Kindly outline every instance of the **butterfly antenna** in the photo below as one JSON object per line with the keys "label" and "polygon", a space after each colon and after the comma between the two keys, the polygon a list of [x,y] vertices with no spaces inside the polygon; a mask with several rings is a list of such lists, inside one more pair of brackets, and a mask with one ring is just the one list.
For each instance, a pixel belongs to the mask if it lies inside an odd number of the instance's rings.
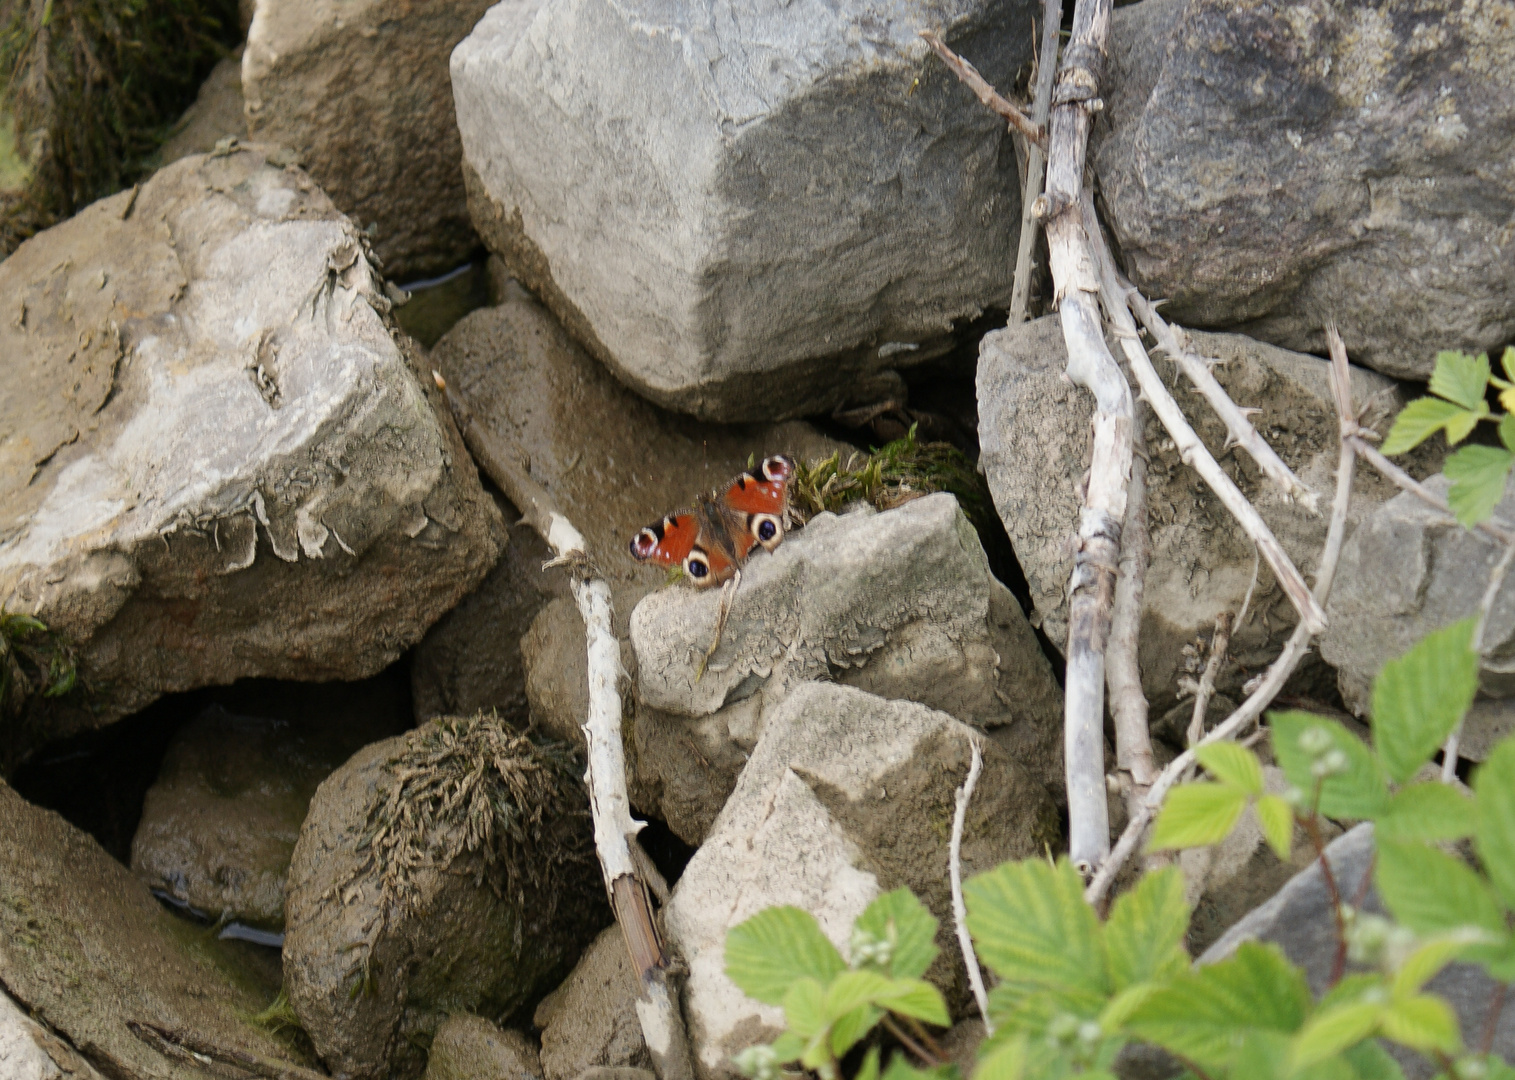
{"label": "butterfly antenna", "polygon": [[741,570],[737,569],[733,577],[722,586],[716,626],[713,638],[698,668],[695,680],[696,684],[701,680],[711,658],[719,646],[730,611],[733,596],[741,581]]}

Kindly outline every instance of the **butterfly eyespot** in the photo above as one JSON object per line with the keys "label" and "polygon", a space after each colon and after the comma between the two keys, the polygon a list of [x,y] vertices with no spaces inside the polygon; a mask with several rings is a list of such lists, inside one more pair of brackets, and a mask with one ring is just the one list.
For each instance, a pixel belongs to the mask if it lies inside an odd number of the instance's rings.
{"label": "butterfly eyespot", "polygon": [[789,479],[793,475],[794,469],[793,463],[789,458],[782,456],[774,456],[763,459],[760,472],[764,479],[770,482],[777,482]]}
{"label": "butterfly eyespot", "polygon": [[649,528],[645,528],[635,535],[630,543],[630,551],[633,557],[639,560],[646,560],[653,555],[660,542],[660,538]]}
{"label": "butterfly eyespot", "polygon": [[749,517],[749,528],[754,539],[767,550],[772,551],[783,538],[782,522],[777,516],[766,514],[754,514]]}
{"label": "butterfly eyespot", "polygon": [[710,572],[708,561],[701,553],[695,552],[687,556],[683,565],[684,570],[692,579],[699,580],[705,578]]}

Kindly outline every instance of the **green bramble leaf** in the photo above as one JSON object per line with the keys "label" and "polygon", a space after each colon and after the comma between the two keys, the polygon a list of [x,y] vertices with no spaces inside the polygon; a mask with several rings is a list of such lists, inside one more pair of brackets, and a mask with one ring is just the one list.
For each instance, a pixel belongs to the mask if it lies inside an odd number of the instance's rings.
{"label": "green bramble leaf", "polygon": [[1443,471],[1451,482],[1447,495],[1448,504],[1459,522],[1466,528],[1471,528],[1488,519],[1504,497],[1506,482],[1515,457],[1511,450],[1472,444],[1447,457],[1443,464]]}
{"label": "green bramble leaf", "polygon": [[1404,1073],[1400,1065],[1383,1047],[1378,1041],[1374,1040],[1358,1044],[1344,1052],[1343,1059],[1351,1068],[1359,1080],[1405,1080]]}
{"label": "green bramble leaf", "polygon": [[1313,1004],[1303,973],[1287,960],[1277,946],[1246,942],[1228,959],[1176,974],[1133,1011],[1125,1023],[1126,1032],[1162,1048],[1207,1070],[1226,1068],[1231,1063],[1241,1036],[1252,1029],[1291,1034],[1300,1029]]}
{"label": "green bramble leaf", "polygon": [[1485,762],[1473,774],[1472,785],[1476,795],[1474,839],[1477,853],[1496,891],[1507,907],[1515,908],[1515,738],[1507,738],[1496,745]]}
{"label": "green bramble leaf", "polygon": [[[888,974],[903,978],[917,978],[923,975],[940,952],[934,941],[939,922],[922,903],[905,887],[878,896],[856,920],[854,934],[865,933],[874,941],[888,943],[888,962],[882,966]],[[854,953],[853,962],[858,965],[861,959]]]}
{"label": "green bramble leaf", "polygon": [[1454,404],[1431,397],[1422,397],[1408,403],[1397,416],[1381,448],[1386,455],[1396,455],[1409,451],[1437,432],[1454,424],[1459,431],[1470,420],[1476,425],[1477,415]]}
{"label": "green bramble leaf", "polygon": [[1345,1003],[1329,1008],[1324,1008],[1311,1017],[1295,1039],[1291,1048],[1291,1063],[1295,1069],[1303,1069],[1327,1060],[1370,1037],[1378,1030],[1387,1007],[1387,1001],[1369,999]]}
{"label": "green bramble leaf", "polygon": [[1275,795],[1264,795],[1256,803],[1255,810],[1266,841],[1281,860],[1288,860],[1291,850],[1295,822],[1293,808],[1282,798]]}
{"label": "green bramble leaf", "polygon": [[981,961],[1007,983],[1054,991],[1088,1001],[1088,1012],[1096,1012],[1110,992],[1100,923],[1092,907],[1083,900],[1083,881],[1065,857],[1054,868],[1038,858],[1006,863],[963,884],[968,924]]}
{"label": "green bramble leaf", "polygon": [[1234,742],[1222,741],[1196,748],[1196,757],[1208,772],[1217,779],[1241,790],[1249,796],[1259,796],[1265,792],[1264,778],[1261,765],[1256,755],[1249,749]]}
{"label": "green bramble leaf", "polygon": [[891,1059],[889,1066],[885,1069],[882,1080],[960,1080],[958,1069],[955,1064],[940,1065],[929,1069],[919,1069],[909,1063],[904,1054],[896,1052]]}
{"label": "green bramble leaf", "polygon": [[1153,829],[1148,851],[1157,851],[1198,847],[1219,843],[1231,832],[1247,803],[1247,794],[1242,790],[1226,783],[1193,782],[1176,787],[1168,795]]}
{"label": "green bramble leaf", "polygon": [[1387,1039],[1423,1052],[1455,1053],[1462,1047],[1458,1022],[1449,1005],[1441,998],[1428,994],[1424,994],[1393,1002],[1384,1010],[1381,1020],[1381,1032]]}
{"label": "green bramble leaf", "polygon": [[[1381,764],[1367,746],[1339,722],[1300,711],[1286,710],[1269,713],[1268,720],[1273,732],[1273,746],[1275,757],[1291,785],[1304,793],[1307,799],[1313,795],[1318,779],[1312,770],[1322,758],[1306,747],[1315,738],[1324,739],[1330,751],[1339,752],[1344,765],[1343,771],[1330,774],[1321,782],[1320,813],[1333,818],[1372,819],[1381,811],[1388,798],[1388,789]],[[1308,734],[1317,729],[1325,734],[1318,736]]]}
{"label": "green bramble leaf", "polygon": [[1457,351],[1438,352],[1429,385],[1430,392],[1469,410],[1474,410],[1482,403],[1491,372],[1489,359],[1486,354],[1472,355]]}
{"label": "green bramble leaf", "polygon": [[823,1016],[828,1023],[862,1005],[871,1004],[879,994],[889,988],[891,981],[889,977],[875,971],[859,970],[843,972],[835,977],[825,989]]}
{"label": "green bramble leaf", "polygon": [[972,1080],[1022,1080],[1026,1070],[1027,1056],[1027,1037],[1023,1034],[999,1042],[980,1060],[972,1075]]}
{"label": "green bramble leaf", "polygon": [[1440,747],[1470,707],[1478,686],[1478,657],[1470,647],[1474,621],[1470,617],[1424,637],[1404,655],[1386,663],[1374,682],[1372,698],[1372,729],[1374,746],[1391,780],[1403,785]]}
{"label": "green bramble leaf", "polygon": [[1468,943],[1468,935],[1450,935],[1430,940],[1420,945],[1403,962],[1394,974],[1391,984],[1391,996],[1397,1000],[1402,1000],[1413,996],[1461,952]]}
{"label": "green bramble leaf", "polygon": [[1376,836],[1382,839],[1409,841],[1436,841],[1461,839],[1473,834],[1475,804],[1453,785],[1436,782],[1423,782],[1404,787],[1393,796],[1375,822]]}
{"label": "green bramble leaf", "polygon": [[770,1045],[778,1063],[787,1063],[797,1060],[804,1051],[805,1042],[797,1033],[785,1031]]}
{"label": "green bramble leaf", "polygon": [[1473,926],[1502,939],[1506,935],[1503,912],[1492,891],[1479,875],[1460,860],[1424,844],[1381,839],[1377,841],[1375,880],[1383,902],[1395,919],[1420,935],[1437,935]]}
{"label": "green bramble leaf", "polygon": [[883,1014],[878,1008],[867,1004],[863,1004],[833,1019],[830,1024],[831,1034],[830,1041],[832,1054],[838,1057],[842,1057],[877,1025]]}
{"label": "green bramble leaf", "polygon": [[1501,442],[1506,449],[1515,451],[1515,386],[1504,391],[1500,397],[1501,405],[1507,410],[1507,414],[1500,420],[1497,431]]}
{"label": "green bramble leaf", "polygon": [[932,985],[920,979],[892,979],[889,986],[874,997],[874,1003],[890,1012],[920,1020],[935,1025],[945,1027],[950,1025],[951,1020],[940,992]]}
{"label": "green bramble leaf", "polygon": [[879,1064],[880,1050],[878,1046],[872,1046],[867,1052],[855,1080],[879,1080],[880,1068]]}
{"label": "green bramble leaf", "polygon": [[823,987],[848,967],[839,952],[824,934],[813,916],[794,906],[767,908],[728,931],[725,954],[727,975],[749,997],[767,1004],[782,1004],[795,980],[810,978]]}
{"label": "green bramble leaf", "polygon": [[1184,877],[1178,867],[1170,867],[1143,877],[1134,888],[1116,899],[1104,930],[1104,936],[1112,986],[1118,992],[1152,980],[1157,980],[1185,969],[1190,961],[1183,944],[1191,912],[1184,899]]}
{"label": "green bramble leaf", "polygon": [[807,1058],[814,1045],[814,1040],[826,1030],[827,1024],[825,1013],[825,989],[816,979],[808,977],[803,977],[792,981],[782,1001],[786,1021],[791,1032],[811,1043],[806,1050]]}

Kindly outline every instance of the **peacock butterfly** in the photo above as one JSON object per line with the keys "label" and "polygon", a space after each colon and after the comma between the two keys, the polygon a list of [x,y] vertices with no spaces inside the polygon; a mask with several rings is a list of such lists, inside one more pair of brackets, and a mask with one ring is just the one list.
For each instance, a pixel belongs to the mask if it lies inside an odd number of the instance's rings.
{"label": "peacock butterfly", "polygon": [[639,531],[630,542],[631,555],[639,561],[669,567],[680,566],[696,587],[708,587],[733,578],[756,546],[772,552],[783,540],[789,516],[789,486],[795,474],[795,462],[785,455],[770,456],[734,479],[724,492],[715,491],[699,496],[694,508],[673,514]]}

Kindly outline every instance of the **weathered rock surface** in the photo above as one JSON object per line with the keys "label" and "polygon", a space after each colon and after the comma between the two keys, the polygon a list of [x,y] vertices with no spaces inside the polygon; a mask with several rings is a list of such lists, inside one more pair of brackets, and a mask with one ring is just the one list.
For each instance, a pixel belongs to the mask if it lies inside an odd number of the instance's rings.
{"label": "weathered rock surface", "polygon": [[71,695],[43,721],[50,736],[109,722],[166,693],[256,675],[305,680],[362,679],[393,661],[486,573],[497,557],[499,520],[450,421],[439,414],[382,314],[389,308],[355,231],[301,171],[273,166],[261,151],[245,150],[187,158],[164,169],[136,190],[109,197],[20,247],[0,268],[0,583],[0,604],[36,615],[75,643],[92,696]]}
{"label": "weathered rock surface", "polygon": [[1515,338],[1515,51],[1510,48],[1513,13],[1509,3],[1475,4],[1397,0],[1368,4],[1156,0],[1121,11],[1110,36],[1119,44],[1107,91],[1111,134],[1091,155],[1129,271],[1149,295],[1169,297],[1171,317],[1191,325],[1234,328],[1289,348],[1324,352],[1323,324],[1336,321],[1354,359],[1397,377],[1426,379],[1439,349],[1495,347]]}
{"label": "weathered rock surface", "polygon": [[159,152],[162,163],[166,165],[192,154],[207,153],[213,150],[218,142],[227,137],[246,138],[247,130],[241,84],[241,65],[242,49],[238,48],[233,54],[218,62],[199,89],[196,99],[175,124],[173,133],[163,144]]}
{"label": "weathered rock surface", "polygon": [[357,685],[335,702],[330,695],[314,695],[309,708],[255,715],[234,715],[219,705],[210,706],[173,736],[153,787],[147,792],[132,848],[131,869],[145,883],[214,918],[239,921],[276,931],[283,929],[285,884],[291,856],[311,799],[321,781],[364,745],[392,736],[406,727],[405,719],[381,696],[386,687]]}
{"label": "weathered rock surface", "polygon": [[[542,564],[553,556],[540,536],[522,523],[507,528],[503,556],[478,587],[434,625],[413,654],[411,677],[415,715],[419,721],[446,714],[461,715],[494,708],[503,717],[524,718],[527,711],[526,667],[520,642],[541,609],[555,597],[566,597],[569,589],[564,575],[542,572]],[[508,504],[501,507],[507,519],[518,516]],[[552,729],[553,736],[568,741],[574,740]]]}
{"label": "weathered rock surface", "polygon": [[[881,892],[907,885],[945,922],[950,922],[947,840],[955,791],[968,771],[973,729],[924,705],[882,699],[851,687],[808,682],[796,688],[771,715],[729,801],[680,879],[665,913],[666,933],[690,966],[685,1005],[697,1070],[706,1077],[731,1075],[730,1054],[753,1042],[771,1039],[782,1025],[780,1010],[748,999],[724,974],[724,939],[729,928],[770,905],[793,904],[813,913],[828,936],[845,951],[853,919]],[[1031,855],[1058,841],[1057,812],[1045,789],[993,743],[985,747],[984,773],[967,817],[962,850],[964,875],[989,869],[1003,860]],[[943,954],[928,976],[956,993],[962,967],[947,933],[940,933]]]}
{"label": "weathered rock surface", "polygon": [[[1403,654],[1425,635],[1477,611],[1500,549],[1410,494],[1403,492],[1375,509],[1345,542],[1337,581],[1327,609],[1330,624],[1320,643],[1322,656],[1338,669],[1339,686],[1347,705],[1361,716],[1371,709],[1371,683],[1385,662]],[[1489,649],[1481,668],[1481,688],[1490,699],[1515,698],[1515,582],[1507,578],[1491,609],[1484,640]],[[1486,699],[1475,704],[1469,732],[1473,737],[1465,753],[1480,761],[1511,720],[1509,714],[1515,704]],[[1506,521],[1515,520],[1515,494],[1509,492],[1494,513]],[[1442,474],[1427,478],[1425,486],[1444,497],[1450,484]]]}
{"label": "weathered rock surface", "polygon": [[[278,1063],[312,1065],[301,1053],[246,1020],[266,1005],[273,992],[234,965],[233,955],[203,931],[170,915],[122,865],[109,857],[94,840],[52,812],[36,808],[0,782],[0,952],[0,982],[20,1007],[63,1037],[38,1043],[51,1060],[78,1077],[69,1046],[107,1076],[138,1080],[200,1080],[206,1073],[193,1061],[165,1055],[127,1028],[128,1020],[168,1030],[192,1032],[216,1046]],[[0,993],[0,1073],[10,1078],[6,1032],[15,1030],[4,1018],[4,995]]]}
{"label": "weathered rock surface", "polygon": [[[517,826],[482,833],[476,816],[487,811],[462,777],[478,772],[490,783],[502,752],[479,738],[487,722],[446,719],[364,748],[322,784],[313,800],[291,864],[286,904],[285,983],[289,998],[321,1057],[334,1071],[354,1077],[416,1077],[425,1064],[417,1048],[447,1014],[465,1011],[490,1016],[507,1016],[561,977],[608,917],[590,844],[588,813],[578,770],[562,759],[526,789],[535,797],[543,786],[552,792],[540,805],[518,807]],[[424,863],[410,870],[381,854],[380,835],[412,830],[414,850],[429,852]],[[459,793],[451,811],[437,812],[434,794],[419,795],[416,783]],[[437,765],[450,757],[462,759],[449,782]],[[520,799],[513,788],[489,793],[489,798]],[[524,828],[534,839],[524,846],[513,834]],[[396,816],[396,799],[407,807],[404,821]],[[533,812],[543,814],[543,824],[529,823]],[[513,760],[522,747],[506,748]]]}
{"label": "weathered rock surface", "polygon": [[11,1080],[64,1080],[65,1076],[78,1080],[101,1080],[100,1074],[68,1044],[20,1010],[10,996],[0,990],[0,1074]]}
{"label": "weathered rock surface", "polygon": [[541,1029],[541,1063],[544,1080],[575,1080],[591,1069],[650,1069],[651,1063],[636,1011],[637,981],[619,924],[607,927],[585,951],[569,978],[537,1007],[533,1022]]}
{"label": "weathered rock surface", "polygon": [[[1056,316],[987,334],[981,345],[978,378],[982,463],[995,504],[1026,575],[1042,627],[1056,646],[1064,648],[1067,636],[1066,590],[1080,503],[1074,488],[1089,467],[1092,396],[1063,378],[1067,353]],[[1237,611],[1252,579],[1255,548],[1195,472],[1183,465],[1171,440],[1154,417],[1146,425],[1151,563],[1146,575],[1140,653],[1144,689],[1157,717],[1174,703],[1183,647],[1199,636],[1208,641],[1220,611]],[[1194,345],[1201,354],[1223,360],[1214,373],[1238,405],[1261,409],[1252,422],[1327,509],[1334,488],[1339,432],[1324,361],[1233,335],[1195,334]],[[1296,504],[1287,504],[1241,449],[1225,450],[1224,426],[1161,356],[1155,363],[1190,423],[1264,518],[1303,574],[1313,572],[1328,526],[1327,513],[1312,517]],[[1257,670],[1272,660],[1298,618],[1265,565],[1261,566],[1249,620],[1232,635],[1231,654],[1237,663],[1224,667],[1219,690],[1240,700],[1241,669]],[[1354,367],[1354,400],[1374,406],[1368,421],[1381,423],[1403,403],[1391,379]],[[1353,490],[1354,520],[1396,491],[1369,469],[1357,469]],[[1307,665],[1296,678],[1327,678]],[[1424,472],[1424,456],[1410,462],[1417,474]]]}
{"label": "weathered rock surface", "polygon": [[621,379],[661,404],[711,420],[777,419],[823,412],[850,398],[872,401],[865,377],[939,352],[956,321],[1008,302],[1019,215],[1014,155],[1002,122],[976,104],[916,35],[935,27],[994,83],[1007,84],[1030,55],[1032,4],[1024,0],[880,0],[855,11],[813,0],[777,7],[741,0],[713,0],[691,5],[635,3],[534,4],[528,1],[497,4],[452,54],[452,74],[473,219],[485,241]]}
{"label": "weathered rock surface", "polygon": [[461,152],[448,71],[448,55],[490,5],[490,0],[415,5],[406,0],[258,0],[241,67],[248,130],[253,138],[292,149],[338,207],[364,227],[377,225],[375,245],[389,277],[403,281],[431,276],[463,263],[478,242],[469,223],[460,164]]}
{"label": "weathered rock surface", "polygon": [[[1318,860],[1290,880],[1274,897],[1241,920],[1197,960],[1202,964],[1227,958],[1243,941],[1256,940],[1278,944],[1292,962],[1303,967],[1312,990],[1318,996],[1328,983],[1337,947],[1335,922]],[[1483,1032],[1497,985],[1478,966],[1454,962],[1427,984],[1425,989],[1446,999],[1455,1010],[1464,1035]],[[1325,853],[1341,896],[1357,897],[1373,864],[1373,824],[1364,822],[1326,846]],[[1515,1056],[1515,1016],[1503,1009],[1495,1030],[1491,1052],[1507,1061]],[[1426,1058],[1401,1052],[1397,1055],[1410,1080],[1427,1080],[1434,1071]],[[1369,885],[1359,911],[1385,914],[1375,888]]]}
{"label": "weathered rock surface", "polygon": [[468,1013],[448,1017],[438,1028],[428,1053],[425,1080],[543,1080],[537,1048],[518,1032],[500,1028],[480,1017]]}
{"label": "weathered rock surface", "polygon": [[992,579],[979,539],[950,493],[922,497],[881,515],[864,506],[842,516],[819,514],[775,551],[752,558],[734,595],[721,643],[701,676],[699,669],[715,630],[720,594],[676,587],[647,595],[631,614],[631,640],[636,656],[638,710],[634,731],[637,783],[654,788],[664,818],[685,841],[702,840],[774,711],[797,686],[822,679],[859,687],[881,697],[919,702],[983,727],[1014,724],[1034,764],[1061,763],[1057,749],[1061,699],[1049,666],[1012,596]]}

